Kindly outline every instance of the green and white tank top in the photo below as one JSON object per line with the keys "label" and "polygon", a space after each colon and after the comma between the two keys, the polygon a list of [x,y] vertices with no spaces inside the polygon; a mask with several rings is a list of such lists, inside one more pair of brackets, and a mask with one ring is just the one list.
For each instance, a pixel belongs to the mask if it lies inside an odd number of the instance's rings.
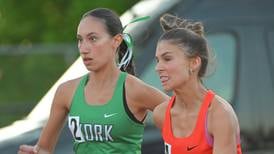
{"label": "green and white tank top", "polygon": [[72,134],[74,141],[74,148],[75,153],[80,154],[141,154],[141,144],[143,136],[144,129],[144,125],[139,123],[135,122],[126,111],[127,108],[125,100],[124,85],[127,73],[121,72],[114,91],[112,98],[106,104],[100,105],[91,105],[86,102],[84,94],[84,89],[86,84],[89,79],[88,74],[83,76],[79,84],[73,97],[69,114],[68,119],[68,125]]}

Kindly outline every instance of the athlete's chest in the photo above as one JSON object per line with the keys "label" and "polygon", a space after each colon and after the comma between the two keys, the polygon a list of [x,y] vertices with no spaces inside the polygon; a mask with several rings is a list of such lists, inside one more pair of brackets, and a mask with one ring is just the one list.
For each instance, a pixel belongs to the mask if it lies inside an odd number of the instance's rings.
{"label": "athlete's chest", "polygon": [[193,132],[194,131],[197,124],[198,113],[189,113],[181,112],[179,113],[175,111],[174,113],[171,109],[170,116],[170,121],[171,128],[170,128],[172,132],[174,137],[178,138],[182,138],[190,136]]}

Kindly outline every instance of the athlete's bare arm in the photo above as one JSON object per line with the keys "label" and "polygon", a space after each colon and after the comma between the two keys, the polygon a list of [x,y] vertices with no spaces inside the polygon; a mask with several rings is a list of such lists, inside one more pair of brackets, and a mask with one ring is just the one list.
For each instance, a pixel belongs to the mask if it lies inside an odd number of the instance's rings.
{"label": "athlete's bare arm", "polygon": [[156,126],[157,127],[161,130],[164,122],[166,110],[168,105],[168,101],[166,101],[156,107],[153,112],[153,119],[154,123]]}
{"label": "athlete's bare arm", "polygon": [[127,101],[129,108],[133,113],[137,119],[142,120],[144,116],[147,112],[147,110],[153,111],[156,106],[165,101],[169,99],[169,96],[147,84],[135,77],[131,75],[128,75],[126,81],[126,93]]}
{"label": "athlete's bare arm", "polygon": [[210,134],[214,137],[213,154],[236,154],[237,152],[237,136],[239,132],[239,126],[237,118],[230,104],[220,97],[216,95],[215,99],[213,101],[209,111],[208,120],[208,130]]}
{"label": "athlete's bare arm", "polygon": [[53,153],[55,146],[62,128],[63,128],[64,123],[66,118],[69,111],[70,104],[73,96],[74,91],[76,88],[79,79],[75,80],[72,80],[62,84],[57,88],[53,101],[51,108],[50,115],[47,123],[43,129],[39,139],[36,146],[22,145],[21,145],[19,149],[18,154],[32,154],[36,153],[41,154],[48,154]]}

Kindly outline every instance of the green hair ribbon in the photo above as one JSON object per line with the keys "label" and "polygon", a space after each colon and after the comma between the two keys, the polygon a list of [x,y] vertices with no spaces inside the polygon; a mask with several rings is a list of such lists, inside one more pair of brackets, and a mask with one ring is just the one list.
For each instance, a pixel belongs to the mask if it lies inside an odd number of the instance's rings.
{"label": "green hair ribbon", "polygon": [[[125,42],[127,46],[128,47],[126,52],[122,58],[119,64],[118,65],[119,68],[123,67],[124,69],[124,71],[130,62],[132,58],[133,54],[133,43],[134,45],[132,37],[129,33],[125,33],[123,32],[123,34],[122,33],[123,39]],[[123,31],[124,31],[125,30],[127,26],[133,23],[146,20],[150,18],[150,16],[143,16],[145,17],[141,17],[134,19],[123,27]]]}

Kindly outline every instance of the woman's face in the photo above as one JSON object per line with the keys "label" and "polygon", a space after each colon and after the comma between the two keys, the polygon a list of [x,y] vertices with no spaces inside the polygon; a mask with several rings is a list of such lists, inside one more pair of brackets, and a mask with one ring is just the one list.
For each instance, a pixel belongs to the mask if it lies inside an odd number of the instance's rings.
{"label": "woman's face", "polygon": [[109,34],[108,33],[104,24],[104,21],[98,18],[90,16],[88,16],[81,20],[78,26],[77,32],[78,46],[80,53],[81,56],[86,67],[89,71],[96,71],[110,63],[116,64],[115,63],[115,54],[117,47],[114,42],[114,37],[113,37]]}
{"label": "woman's face", "polygon": [[160,78],[164,90],[168,91],[173,90],[183,85],[188,81],[190,77],[189,73],[190,65],[190,60],[188,59],[184,53],[183,48],[173,44],[170,42],[165,40],[161,40],[163,41],[158,42],[156,52],[156,58],[157,64],[155,68]]}

